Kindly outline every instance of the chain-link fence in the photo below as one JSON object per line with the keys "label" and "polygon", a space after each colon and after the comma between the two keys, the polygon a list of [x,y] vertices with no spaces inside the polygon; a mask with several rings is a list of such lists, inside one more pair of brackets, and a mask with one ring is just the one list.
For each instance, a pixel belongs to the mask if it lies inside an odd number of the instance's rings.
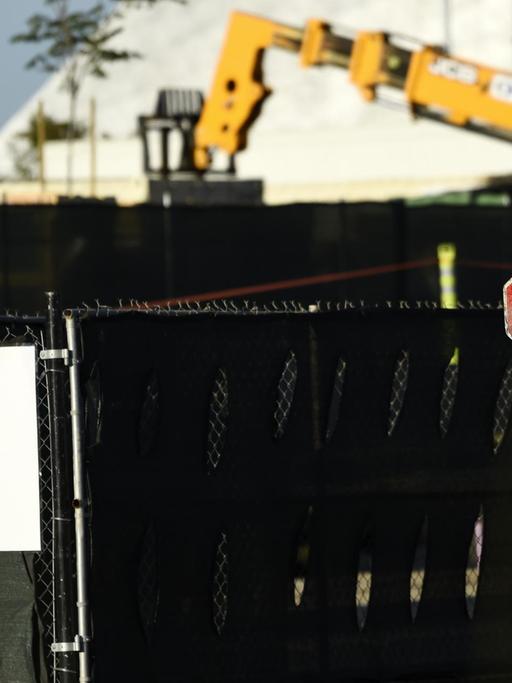
{"label": "chain-link fence", "polygon": [[[39,447],[40,513],[41,525],[41,551],[33,555],[33,574],[38,630],[42,647],[41,660],[34,663],[44,681],[47,672],[49,680],[54,680],[54,657],[51,647],[55,639],[54,627],[55,623],[54,604],[54,535],[53,484],[54,480],[50,426],[49,390],[46,364],[40,357],[40,353],[45,347],[45,330],[43,318],[39,324],[26,324],[22,318],[13,317],[10,321],[3,323],[0,327],[1,345],[31,344],[35,346],[37,357],[37,373],[36,380]],[[38,658],[38,635],[34,639],[34,657]]]}
{"label": "chain-link fence", "polygon": [[297,303],[262,310],[248,304],[239,309],[228,303],[154,310],[141,305],[137,312],[99,307],[82,311],[85,350],[84,377],[88,391],[89,470],[94,504],[92,589],[97,680],[156,681],[166,678],[184,682],[328,680],[434,680],[444,675],[489,682],[512,675],[508,644],[512,546],[508,539],[512,488],[510,367],[512,348],[502,333],[501,311],[384,310],[362,311],[317,306],[311,315]]}
{"label": "chain-link fence", "polygon": [[[33,553],[4,553],[2,560],[3,593],[0,597],[0,607],[3,617],[2,645],[4,649],[0,655],[0,679],[10,683],[15,680],[20,683],[75,683],[79,674],[78,658],[84,650],[77,619],[77,581],[83,573],[78,564],[78,556],[75,552],[75,523],[73,508],[82,508],[84,502],[74,494],[74,483],[79,462],[72,450],[77,431],[69,419],[78,412],[71,410],[70,368],[77,360],[67,350],[64,339],[64,325],[57,297],[51,292],[48,296],[48,313],[42,316],[3,315],[0,322],[0,346],[34,345],[36,357],[36,402],[38,435],[41,551]],[[22,557],[25,574],[19,570],[18,556]]]}
{"label": "chain-link fence", "polygon": [[[90,561],[96,683],[171,680],[196,683],[257,681],[434,679],[442,675],[489,682],[512,676],[512,659],[509,654],[512,554],[508,530],[512,513],[511,346],[502,333],[501,311],[322,310],[318,305],[311,314],[297,304],[271,310],[217,304],[213,307],[130,311],[101,308],[81,311],[84,352],[80,388],[85,400],[85,447],[93,508]],[[63,581],[76,582],[56,505],[73,498],[70,482],[56,481],[56,458],[64,456],[69,435],[55,435],[55,419],[69,421],[71,386],[62,385],[65,410],[56,413],[54,377],[66,377],[65,363],[78,360],[66,348],[45,348],[44,321],[5,320],[2,343],[36,345],[41,489],[42,551],[34,557],[35,600],[42,642],[42,665],[35,667],[37,680],[64,683],[76,680],[77,671],[65,669],[81,651],[80,628],[71,618],[67,635],[59,629]],[[74,507],[88,510],[87,500],[77,499]]]}

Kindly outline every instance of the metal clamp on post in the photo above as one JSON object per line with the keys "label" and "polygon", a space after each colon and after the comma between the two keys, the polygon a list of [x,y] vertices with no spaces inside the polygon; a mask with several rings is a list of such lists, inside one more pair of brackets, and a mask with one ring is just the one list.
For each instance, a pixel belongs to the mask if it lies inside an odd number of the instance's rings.
{"label": "metal clamp on post", "polygon": [[72,365],[73,356],[72,352],[68,349],[43,349],[40,353],[40,359],[44,361],[51,360],[63,360],[66,366]]}
{"label": "metal clamp on post", "polygon": [[83,638],[77,635],[73,642],[65,643],[67,642],[53,643],[52,642],[51,649],[52,652],[84,652],[84,645]]}

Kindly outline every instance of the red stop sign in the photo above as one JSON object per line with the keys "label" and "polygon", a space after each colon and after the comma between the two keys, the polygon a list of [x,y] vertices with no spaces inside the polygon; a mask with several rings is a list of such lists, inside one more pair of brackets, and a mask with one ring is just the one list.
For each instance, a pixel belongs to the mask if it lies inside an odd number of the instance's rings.
{"label": "red stop sign", "polygon": [[508,337],[512,339],[512,278],[505,283],[503,290],[504,309],[505,327],[506,333]]}

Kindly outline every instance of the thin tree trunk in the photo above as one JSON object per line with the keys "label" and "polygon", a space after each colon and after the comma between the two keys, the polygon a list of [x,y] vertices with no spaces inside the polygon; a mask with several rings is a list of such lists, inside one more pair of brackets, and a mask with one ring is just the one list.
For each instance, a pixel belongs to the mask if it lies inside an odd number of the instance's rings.
{"label": "thin tree trunk", "polygon": [[[69,197],[73,191],[73,141],[76,113],[76,102],[78,91],[76,84],[76,63],[72,60],[65,78],[65,87],[69,94],[69,115],[67,127],[66,142],[66,193]],[[68,22],[69,18],[69,13],[68,0],[59,0],[57,11],[58,19],[63,27],[65,35],[65,39],[71,50],[71,39],[69,26]]]}
{"label": "thin tree trunk", "polygon": [[76,89],[72,85],[70,93],[70,100],[69,119],[67,129],[67,159],[66,182],[66,192],[68,196],[71,196],[73,192],[73,154],[74,150],[73,148],[75,129],[77,94]]}

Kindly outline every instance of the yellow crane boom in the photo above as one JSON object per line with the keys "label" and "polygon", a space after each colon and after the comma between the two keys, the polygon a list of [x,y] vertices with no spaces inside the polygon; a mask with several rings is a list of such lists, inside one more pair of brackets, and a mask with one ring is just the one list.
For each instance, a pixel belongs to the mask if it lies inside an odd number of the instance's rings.
{"label": "yellow crane boom", "polygon": [[234,11],[231,18],[210,92],[206,100],[194,133],[194,164],[197,170],[207,170],[211,162],[211,149],[219,148],[232,155],[246,147],[248,129],[259,113],[262,104],[271,91],[263,82],[262,61],[265,50],[274,47],[298,53],[302,67],[330,65],[348,69],[350,79],[367,101],[375,100],[379,86],[387,86],[400,90],[407,105],[415,116],[435,119],[446,124],[466,128],[491,136],[512,141],[512,73],[454,57],[438,47],[422,46],[416,50],[408,50],[398,45],[393,36],[382,32],[360,32],[355,39],[335,34],[328,23],[319,19],[310,19],[302,30],[261,17]]}

